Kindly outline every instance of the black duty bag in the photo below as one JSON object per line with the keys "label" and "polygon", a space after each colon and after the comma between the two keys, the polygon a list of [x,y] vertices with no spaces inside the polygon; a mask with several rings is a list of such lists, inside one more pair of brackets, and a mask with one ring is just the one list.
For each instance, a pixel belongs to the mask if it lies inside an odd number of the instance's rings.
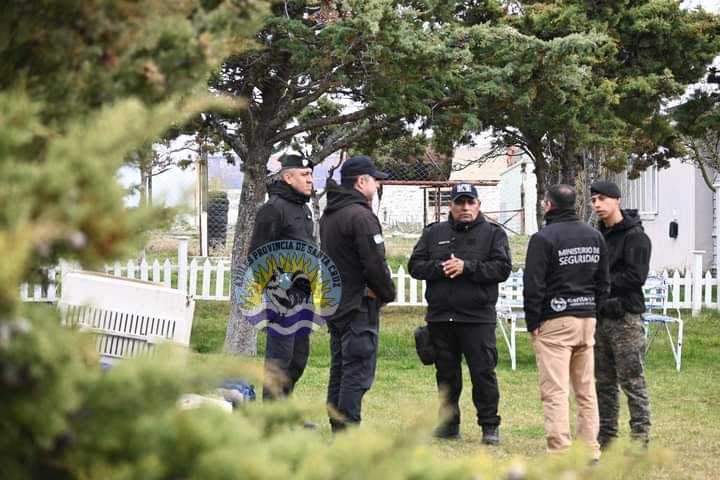
{"label": "black duty bag", "polygon": [[431,336],[429,328],[425,325],[417,328],[414,333],[416,350],[421,361],[425,365],[431,365],[435,363],[436,357],[436,353],[431,340]]}

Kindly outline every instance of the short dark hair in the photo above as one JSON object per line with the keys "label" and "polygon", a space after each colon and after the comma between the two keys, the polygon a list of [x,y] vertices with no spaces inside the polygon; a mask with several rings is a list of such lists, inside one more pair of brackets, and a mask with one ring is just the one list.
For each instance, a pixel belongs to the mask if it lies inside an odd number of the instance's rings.
{"label": "short dark hair", "polygon": [[548,188],[546,192],[546,199],[550,201],[556,208],[560,209],[575,208],[576,192],[574,188],[566,184],[555,184]]}
{"label": "short dark hair", "polygon": [[341,180],[341,186],[348,189],[352,189],[354,188],[356,183],[359,176],[354,176],[352,177],[342,177]]}

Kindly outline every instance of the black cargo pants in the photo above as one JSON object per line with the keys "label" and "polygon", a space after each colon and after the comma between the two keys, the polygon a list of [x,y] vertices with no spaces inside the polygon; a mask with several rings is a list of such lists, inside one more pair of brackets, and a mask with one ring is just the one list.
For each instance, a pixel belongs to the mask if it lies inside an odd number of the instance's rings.
{"label": "black cargo pants", "polygon": [[302,375],[307,364],[309,353],[309,334],[281,336],[268,333],[267,337],[265,355],[265,383],[263,387],[263,400],[271,400],[290,395]]}
{"label": "black cargo pants", "polygon": [[[361,420],[361,408],[362,398],[374,381],[377,357],[379,324],[379,306],[375,300],[364,299],[362,311],[353,311],[342,318],[333,318],[329,323],[331,360],[327,400],[330,416],[330,423],[333,431],[341,430],[348,424],[359,424]],[[336,418],[334,411],[340,415]]]}
{"label": "black cargo pants", "polygon": [[429,322],[428,324],[436,354],[436,380],[441,396],[441,410],[440,415],[442,422],[447,425],[458,425],[460,421],[459,401],[462,389],[462,372],[461,363],[463,355],[468,365],[472,384],[472,399],[477,413],[477,423],[481,426],[498,426],[502,418],[498,415],[499,393],[495,370],[498,356],[496,347],[495,324],[464,323],[456,322]]}

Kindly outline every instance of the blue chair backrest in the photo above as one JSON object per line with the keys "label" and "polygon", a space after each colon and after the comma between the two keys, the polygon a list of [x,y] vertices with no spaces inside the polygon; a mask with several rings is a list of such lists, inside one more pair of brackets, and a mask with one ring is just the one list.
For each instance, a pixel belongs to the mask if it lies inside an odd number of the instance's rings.
{"label": "blue chair backrest", "polygon": [[523,271],[515,271],[517,272],[512,272],[506,281],[501,283],[499,286],[499,292],[498,305],[501,309],[503,307],[510,308],[523,308]]}
{"label": "blue chair backrest", "polygon": [[654,311],[661,310],[664,314],[667,309],[668,285],[667,280],[661,276],[648,276],[643,288],[646,310],[651,311],[656,310]]}

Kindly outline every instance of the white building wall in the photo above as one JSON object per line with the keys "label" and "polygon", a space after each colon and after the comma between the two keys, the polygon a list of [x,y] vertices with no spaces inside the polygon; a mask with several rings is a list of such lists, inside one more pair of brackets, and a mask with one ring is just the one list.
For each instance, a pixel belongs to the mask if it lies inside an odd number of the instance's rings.
{"label": "white building wall", "polygon": [[382,197],[375,200],[373,209],[377,214],[380,221],[383,225],[395,225],[402,224],[421,225],[424,223],[423,216],[423,189],[415,185],[385,185],[382,189]]}
{"label": "white building wall", "polygon": [[[692,250],[705,250],[704,261],[705,268],[710,267],[713,256],[713,196],[702,179],[700,172],[691,164],[673,160],[669,168],[659,170],[657,174],[657,207],[656,214],[643,214],[643,225],[652,243],[651,269],[657,271],[668,269],[686,270],[692,268],[693,260]],[[669,225],[672,220],[678,221],[678,238],[669,238]],[[623,200],[623,207],[635,207],[629,201]],[[622,196],[629,198],[625,191]]]}
{"label": "white building wall", "polygon": [[[481,186],[477,187],[479,200],[481,201],[481,211],[490,212],[495,212],[501,210],[500,205],[500,189],[499,184],[495,186]],[[497,214],[491,215],[496,219]]]}
{"label": "white building wall", "polygon": [[[518,210],[522,208],[521,195],[521,188],[524,184],[524,205],[525,235],[531,235],[537,231],[537,224],[535,216],[536,208],[536,178],[533,171],[533,167],[532,163],[528,161],[525,165],[525,172],[523,175],[522,164],[518,163],[510,167],[502,173],[499,186],[500,192],[500,201],[499,210]],[[509,213],[501,215],[501,222],[512,216],[512,218],[506,225],[515,232],[521,233],[521,217],[519,214]]]}
{"label": "white building wall", "polygon": [[[383,225],[390,227],[400,225],[415,225],[420,227],[435,221],[435,208],[430,201],[430,196],[435,195],[435,189],[413,185],[384,185],[383,194],[380,200],[376,197],[373,203],[373,210],[377,215]],[[500,211],[500,201],[499,186],[476,186],[481,204],[481,211]],[[446,220],[449,210],[449,201],[441,201],[440,220]],[[450,192],[450,187],[443,187],[443,191]],[[424,199],[428,201],[428,205],[424,207],[423,203]],[[427,219],[423,218],[427,211]],[[493,214],[493,219],[498,215]]]}
{"label": "white building wall", "polygon": [[[481,212],[497,212],[500,208],[500,202],[499,185],[493,186],[476,186],[478,194],[478,198],[481,203],[480,208]],[[435,190],[431,188],[428,192],[427,223],[435,222],[436,209],[431,203],[430,195],[435,195]],[[441,202],[440,215],[440,221],[447,220],[449,212],[449,200]],[[447,192],[446,197],[449,198],[449,194],[451,187],[443,187],[442,191]],[[489,215],[493,220],[497,221],[497,213],[490,213]]]}
{"label": "white building wall", "polygon": [[714,196],[712,191],[705,183],[699,170],[695,168],[695,206],[694,210],[695,214],[695,250],[704,250],[703,261],[705,270],[714,266],[714,243],[713,236],[715,227],[714,218]]}

